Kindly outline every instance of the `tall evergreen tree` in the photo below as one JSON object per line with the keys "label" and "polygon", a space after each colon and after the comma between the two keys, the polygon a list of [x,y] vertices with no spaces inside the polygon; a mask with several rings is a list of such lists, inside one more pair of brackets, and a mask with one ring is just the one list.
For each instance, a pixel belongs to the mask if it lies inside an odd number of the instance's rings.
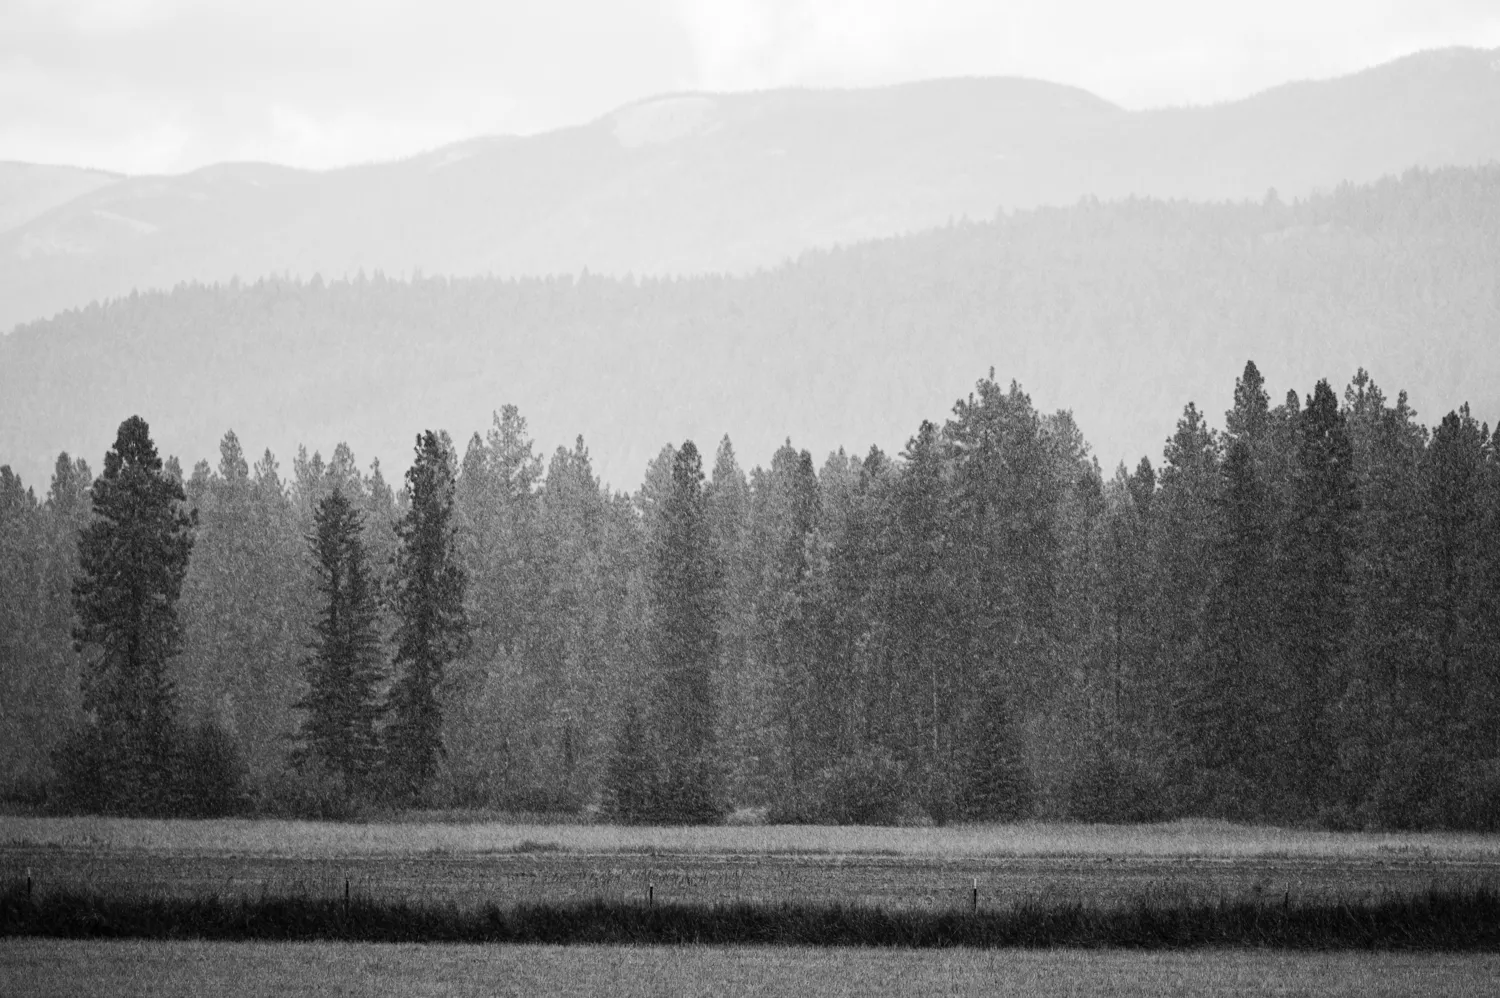
{"label": "tall evergreen tree", "polygon": [[43,540],[43,516],[33,493],[8,466],[0,466],[0,761],[0,781],[16,777],[18,773],[36,769],[36,740],[41,731],[34,716],[37,679],[44,675],[40,659],[44,651],[43,623],[45,608],[40,598],[45,571],[46,550]]}
{"label": "tall evergreen tree", "polygon": [[386,751],[394,782],[393,791],[406,799],[419,798],[431,784],[442,755],[442,714],[438,691],[446,666],[466,650],[469,635],[464,610],[465,574],[457,559],[453,518],[455,481],[452,454],[435,433],[429,430],[417,437],[415,462],[405,475],[411,506],[396,528],[401,545],[395,561],[393,607],[397,618],[395,664],[400,673],[390,693],[390,721],[386,736]]}
{"label": "tall evergreen tree", "polygon": [[[1222,468],[1223,484],[1217,503],[1214,559],[1215,575],[1207,606],[1207,655],[1200,686],[1189,701],[1198,714],[1191,725],[1204,762],[1211,770],[1231,770],[1247,780],[1260,779],[1272,712],[1280,699],[1271,655],[1275,606],[1273,567],[1274,522],[1267,487],[1258,475],[1248,439],[1238,436],[1230,445]],[[1238,813],[1248,813],[1255,801],[1226,801]]]}
{"label": "tall evergreen tree", "polygon": [[774,721],[776,688],[755,649],[756,559],[750,545],[751,495],[748,479],[739,465],[728,435],[721,439],[706,492],[706,510],[714,561],[721,581],[720,654],[714,685],[719,729],[716,740],[725,762],[726,792],[737,801],[762,803],[770,799],[768,766],[777,737]]}
{"label": "tall evergreen tree", "polygon": [[882,741],[912,770],[924,771],[921,783],[930,808],[945,809],[956,741],[953,722],[958,698],[952,682],[965,649],[962,592],[954,572],[954,529],[948,465],[940,429],[925,420],[902,454],[903,462],[890,502],[882,573],[885,577],[880,600],[886,665],[880,680],[885,702],[876,708],[882,718]]}
{"label": "tall evergreen tree", "polygon": [[655,715],[661,749],[661,777],[657,799],[657,815],[662,821],[699,823],[717,820],[723,813],[722,779],[715,750],[712,675],[717,654],[720,581],[713,559],[699,451],[691,440],[676,451],[671,470],[671,483],[659,507],[650,565],[651,621],[650,649],[657,676]]}
{"label": "tall evergreen tree", "polygon": [[1351,443],[1338,401],[1327,381],[1320,379],[1299,418],[1288,542],[1281,588],[1282,651],[1289,674],[1290,725],[1284,745],[1289,751],[1287,770],[1293,781],[1292,790],[1305,806],[1313,807],[1331,791],[1334,759],[1327,726],[1327,712],[1342,687],[1350,620],[1351,545],[1354,514],[1358,508]]}
{"label": "tall evergreen tree", "polygon": [[1446,416],[1433,433],[1422,472],[1427,484],[1425,527],[1430,555],[1425,590],[1430,594],[1428,605],[1429,630],[1435,637],[1434,675],[1427,687],[1433,725],[1445,736],[1452,754],[1471,760],[1480,750],[1473,737],[1478,719],[1466,709],[1467,692],[1473,689],[1480,664],[1484,661],[1483,588],[1484,463],[1488,432],[1473,420],[1467,406]]}
{"label": "tall evergreen tree", "polygon": [[1195,692],[1202,688],[1201,672],[1206,656],[1205,610],[1212,579],[1212,552],[1215,540],[1214,506],[1220,486],[1221,440],[1193,403],[1188,404],[1166,446],[1158,500],[1159,534],[1157,569],[1162,600],[1157,622],[1166,673],[1161,684],[1172,691],[1172,701],[1177,709],[1175,743],[1186,754],[1202,735],[1191,728],[1199,714],[1190,705]]}
{"label": "tall evergreen tree", "polygon": [[344,778],[346,788],[355,794],[367,791],[378,767],[377,721],[380,715],[379,686],[382,676],[375,591],[362,542],[363,516],[337,486],[316,506],[313,533],[307,537],[322,603],[303,665],[307,679],[307,693],[295,706],[306,712],[299,733],[300,744],[294,758],[296,762],[316,761]]}
{"label": "tall evergreen tree", "polygon": [[167,664],[180,648],[180,630],[176,608],[192,549],[195,518],[184,511],[183,487],[165,471],[145,421],[135,415],[121,424],[114,447],[105,454],[103,474],[93,483],[92,496],[95,519],[80,533],[79,570],[73,589],[76,645],[89,654],[83,679],[83,707],[90,717],[97,757],[72,763],[98,767],[92,775],[103,806],[119,809],[160,810],[169,804],[176,699]]}

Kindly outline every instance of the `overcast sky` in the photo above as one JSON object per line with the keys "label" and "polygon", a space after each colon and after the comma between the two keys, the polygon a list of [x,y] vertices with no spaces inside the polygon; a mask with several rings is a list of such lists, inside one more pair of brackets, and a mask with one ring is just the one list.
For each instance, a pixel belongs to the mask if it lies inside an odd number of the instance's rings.
{"label": "overcast sky", "polygon": [[1207,102],[1243,96],[1283,81],[1343,74],[1425,48],[1449,45],[1500,46],[1500,0],[1246,0],[1233,8],[1203,0],[399,0],[0,0],[0,159],[78,164],[127,172],[179,172],[217,161],[254,159],[317,168],[402,156],[482,133],[528,133],[586,121],[632,99],[677,90],[874,84],[948,75],[1024,75],[1081,86],[1129,108]]}

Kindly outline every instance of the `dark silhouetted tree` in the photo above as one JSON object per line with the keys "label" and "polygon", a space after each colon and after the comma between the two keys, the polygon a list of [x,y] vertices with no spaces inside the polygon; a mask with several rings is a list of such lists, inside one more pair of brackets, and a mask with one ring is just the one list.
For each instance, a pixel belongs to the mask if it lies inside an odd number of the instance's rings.
{"label": "dark silhouetted tree", "polygon": [[92,487],[94,519],[80,534],[79,573],[73,588],[76,645],[88,655],[83,680],[83,706],[92,724],[84,739],[98,750],[94,760],[75,759],[68,767],[74,775],[93,767],[99,804],[112,810],[159,811],[170,805],[175,699],[167,664],[179,649],[180,631],[176,608],[192,549],[195,518],[185,512],[183,486],[165,472],[144,420],[135,415],[121,424],[114,447],[105,455],[103,472]]}
{"label": "dark silhouetted tree", "polygon": [[313,559],[317,590],[322,602],[309,644],[310,655],[302,661],[308,691],[295,706],[306,712],[299,731],[299,746],[293,758],[299,763],[315,761],[343,777],[347,789],[356,793],[368,790],[371,777],[377,772],[379,747],[376,725],[380,714],[379,689],[382,677],[376,596],[362,540],[363,517],[337,486],[315,506],[313,533],[307,539]]}
{"label": "dark silhouetted tree", "polygon": [[397,619],[395,665],[401,671],[390,693],[390,721],[386,736],[386,748],[395,794],[406,799],[417,799],[429,788],[443,753],[441,704],[437,692],[447,665],[466,651],[468,635],[464,606],[465,574],[457,560],[453,514],[455,484],[452,454],[435,433],[428,431],[417,437],[415,462],[405,475],[411,506],[396,528],[400,544],[395,563],[393,605]]}

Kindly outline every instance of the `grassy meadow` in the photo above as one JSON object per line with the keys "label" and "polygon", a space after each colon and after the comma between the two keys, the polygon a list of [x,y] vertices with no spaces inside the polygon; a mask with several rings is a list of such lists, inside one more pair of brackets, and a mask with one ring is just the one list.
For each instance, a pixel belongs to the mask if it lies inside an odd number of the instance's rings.
{"label": "grassy meadow", "polygon": [[729,825],[709,827],[664,827],[498,820],[432,821],[419,814],[404,820],[358,823],[236,819],[180,820],[0,815],[0,848],[56,848],[101,851],[133,850],[178,855],[225,854],[313,858],[566,852],[588,854],[631,853],[729,855],[844,855],[931,858],[975,857],[1142,858],[1378,860],[1396,857],[1460,863],[1500,863],[1500,837],[1476,833],[1344,832],[1237,825],[1225,822],[1194,820],[1148,825],[1087,825],[1032,822],[929,827]]}
{"label": "grassy meadow", "polygon": [[443,946],[316,943],[127,942],[0,939],[0,993],[45,996],[189,996],[227,994],[281,998],[337,993],[375,996],[448,995],[650,996],[665,994],[786,996],[973,995],[1084,995],[1137,996],[1278,994],[1335,996],[1488,995],[1500,970],[1500,958],[1490,955],[1403,953],[1350,954],[1239,950],[1172,952],[1061,950],[826,950],[796,947],[673,947]]}
{"label": "grassy meadow", "polygon": [[1500,951],[1500,839],[1474,834],[1344,833],[1195,822],[1134,826],[1024,824],[934,827],[824,827],[810,826],[626,827],[586,824],[411,820],[359,823],[218,820],[190,821],[9,816],[0,820],[0,875],[6,886],[5,936],[176,938],[303,941],[572,943],[871,946],[1419,949]]}

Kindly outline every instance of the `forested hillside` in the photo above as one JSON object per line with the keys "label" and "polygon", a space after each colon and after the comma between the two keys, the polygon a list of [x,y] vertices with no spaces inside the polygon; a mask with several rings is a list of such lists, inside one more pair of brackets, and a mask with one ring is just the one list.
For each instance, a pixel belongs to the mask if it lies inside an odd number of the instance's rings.
{"label": "forested hillside", "polygon": [[839,446],[899,448],[917,422],[947,406],[954,388],[989,366],[1024,383],[1043,410],[1070,406],[1105,469],[1157,450],[1188,400],[1217,411],[1231,400],[1223,374],[1255,356],[1273,383],[1345,376],[1365,362],[1396,372],[1423,414],[1469,400],[1480,412],[1500,409],[1500,167],[1419,172],[1292,203],[1087,202],[824,252],[751,277],[637,281],[602,278],[265,281],[137,295],[25,327],[0,341],[0,456],[30,482],[48,475],[57,452],[99,446],[128,411],[147,417],[165,453],[212,454],[224,426],[282,455],[346,439],[361,456],[403,461],[412,425],[479,426],[502,401],[520,405],[543,442],[588,438],[602,478],[620,488],[634,487],[647,460],[668,440],[732,438],[749,453],[765,454],[789,436],[819,455]]}
{"label": "forested hillside", "polygon": [[[633,496],[602,487],[584,441],[541,454],[514,406],[462,443],[419,441],[421,459],[446,485],[463,634],[438,690],[446,756],[422,799],[441,805],[603,809],[621,820],[711,820],[730,806],[764,806],[773,819],[840,821],[945,820],[1045,815],[1125,821],[1189,814],[1351,825],[1494,827],[1500,799],[1500,442],[1464,408],[1424,426],[1402,393],[1392,398],[1361,369],[1340,392],[1324,380],[1275,391],[1246,364],[1221,427],[1189,404],[1161,455],[1102,475],[1070,415],[1040,413],[1020,387],[985,378],[939,422],[920,422],[899,452],[839,450],[820,459],[788,442],[748,471],[726,437],[708,459],[689,441],[658,453]],[[330,457],[253,458],[227,433],[216,461],[159,473],[181,483],[195,538],[180,601],[181,653],[170,662],[182,721],[217,724],[247,756],[262,807],[331,792],[288,767],[309,715],[308,684],[330,633],[329,514],[344,502],[377,593],[365,658],[385,685],[402,683],[403,593],[413,560],[413,500],[341,444]],[[90,462],[62,454],[44,497],[0,469],[0,729],[9,777],[42,778],[63,735],[80,724],[80,658],[72,649],[69,589],[79,572],[79,529],[90,521]]]}
{"label": "forested hillside", "polygon": [[[368,272],[514,276],[581,272],[659,276],[751,272],[816,248],[928,229],[953,218],[990,219],[998,211],[1073,204],[1079,197],[1242,200],[1276,187],[1288,201],[1344,182],[1365,183],[1415,167],[1474,166],[1500,159],[1500,78],[1494,50],[1449,49],[1419,53],[1342,78],[1288,83],[1242,100],[1208,106],[1128,111],[1075,87],[1017,78],[959,78],[853,90],[786,89],[736,94],[675,94],[631,104],[589,123],[533,136],[477,138],[406,159],[317,172],[257,163],[221,163],[180,176],[129,177],[65,202],[0,235],[0,332],[89,302],[193,282],[251,281],[274,274],[332,279]],[[7,198],[5,172],[0,170],[0,217]]]}

